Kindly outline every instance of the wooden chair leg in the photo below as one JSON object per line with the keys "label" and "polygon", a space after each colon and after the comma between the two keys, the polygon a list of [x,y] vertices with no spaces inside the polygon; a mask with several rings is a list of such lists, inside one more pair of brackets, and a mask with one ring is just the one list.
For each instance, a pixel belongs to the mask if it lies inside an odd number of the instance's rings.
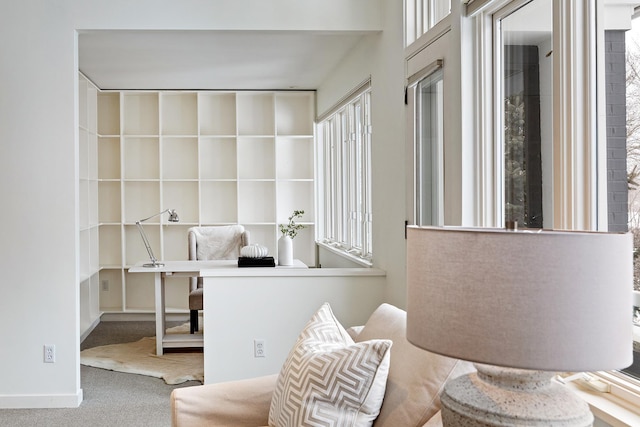
{"label": "wooden chair leg", "polygon": [[190,333],[193,334],[197,331],[198,331],[198,310],[190,310]]}

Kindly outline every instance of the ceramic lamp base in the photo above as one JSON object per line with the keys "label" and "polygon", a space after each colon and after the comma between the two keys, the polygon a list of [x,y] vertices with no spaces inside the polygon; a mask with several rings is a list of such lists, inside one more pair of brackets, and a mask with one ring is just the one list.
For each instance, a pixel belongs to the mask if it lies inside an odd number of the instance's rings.
{"label": "ceramic lamp base", "polygon": [[593,426],[593,416],[585,402],[565,387],[552,381],[553,372],[513,369],[477,364],[478,372],[459,377],[447,383],[441,395],[443,425],[460,427],[501,426],[561,426],[584,427]]}

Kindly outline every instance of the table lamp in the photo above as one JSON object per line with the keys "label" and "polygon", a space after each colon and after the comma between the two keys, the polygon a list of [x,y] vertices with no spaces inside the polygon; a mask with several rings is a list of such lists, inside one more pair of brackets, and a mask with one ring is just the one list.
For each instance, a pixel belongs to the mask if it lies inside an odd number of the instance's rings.
{"label": "table lamp", "polygon": [[632,363],[632,235],[623,233],[479,229],[444,227],[410,227],[407,231],[408,287],[407,314],[407,338],[414,345],[434,353],[474,362],[478,372],[449,381],[441,394],[443,422],[445,426],[486,426],[537,425],[590,426],[594,419],[586,403],[566,387],[553,380],[555,373],[621,369]]}
{"label": "table lamp", "polygon": [[160,267],[165,265],[158,261],[154,255],[151,247],[145,232],[143,228],[142,223],[150,219],[168,212],[169,216],[168,220],[171,222],[178,222],[179,220],[178,215],[174,209],[166,209],[166,210],[143,219],[139,220],[135,223],[138,228],[140,233],[146,249],[150,258],[151,262],[143,264],[144,267],[155,268]]}

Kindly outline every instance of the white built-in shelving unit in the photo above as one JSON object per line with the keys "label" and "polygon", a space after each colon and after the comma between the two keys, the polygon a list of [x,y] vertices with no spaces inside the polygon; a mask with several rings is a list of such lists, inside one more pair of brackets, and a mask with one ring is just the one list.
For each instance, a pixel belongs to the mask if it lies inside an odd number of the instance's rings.
{"label": "white built-in shelving unit", "polygon": [[78,140],[79,144],[78,151],[79,177],[78,181],[79,201],[79,216],[80,264],[79,268],[80,322],[80,335],[85,336],[100,317],[99,266],[98,238],[99,236],[98,201],[97,122],[97,97],[98,89],[83,75],[79,73],[78,86]]}
{"label": "white built-in shelving unit", "polygon": [[[251,241],[268,247],[270,255],[277,256],[278,224],[286,222],[289,215],[297,208],[306,211],[302,222],[308,226],[294,239],[294,255],[309,265],[315,264],[314,195],[314,141],[315,93],[311,91],[103,91],[98,93],[98,157],[100,308],[106,312],[141,312],[154,310],[153,275],[128,274],[126,269],[135,263],[149,258],[134,222],[170,208],[177,209],[180,223],[168,223],[166,214],[144,222],[144,228],[158,259],[177,260],[187,259],[187,229],[192,226],[207,225],[243,224],[251,233]],[[187,280],[175,278],[168,282],[166,297],[168,310],[187,310]]]}

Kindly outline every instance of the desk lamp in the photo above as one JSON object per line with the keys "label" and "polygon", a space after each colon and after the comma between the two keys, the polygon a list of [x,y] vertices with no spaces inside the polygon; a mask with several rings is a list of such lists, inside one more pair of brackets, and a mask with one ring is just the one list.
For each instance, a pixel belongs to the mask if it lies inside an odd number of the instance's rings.
{"label": "desk lamp", "polygon": [[150,219],[168,212],[169,216],[168,220],[171,222],[178,222],[179,220],[178,215],[174,209],[168,209],[143,219],[139,220],[135,223],[138,228],[140,233],[146,249],[150,258],[151,262],[143,264],[144,267],[156,268],[159,267],[164,266],[164,264],[157,261],[156,257],[154,255],[151,247],[145,232],[143,228],[142,223]]}
{"label": "desk lamp", "polygon": [[591,426],[594,418],[586,403],[570,390],[552,379],[556,372],[581,372],[624,368],[632,362],[632,235],[626,234],[588,232],[409,227],[407,248],[408,264],[407,339],[415,345],[432,352],[476,363],[477,372],[449,381],[441,394],[443,422],[445,426],[489,426],[538,425]]}

